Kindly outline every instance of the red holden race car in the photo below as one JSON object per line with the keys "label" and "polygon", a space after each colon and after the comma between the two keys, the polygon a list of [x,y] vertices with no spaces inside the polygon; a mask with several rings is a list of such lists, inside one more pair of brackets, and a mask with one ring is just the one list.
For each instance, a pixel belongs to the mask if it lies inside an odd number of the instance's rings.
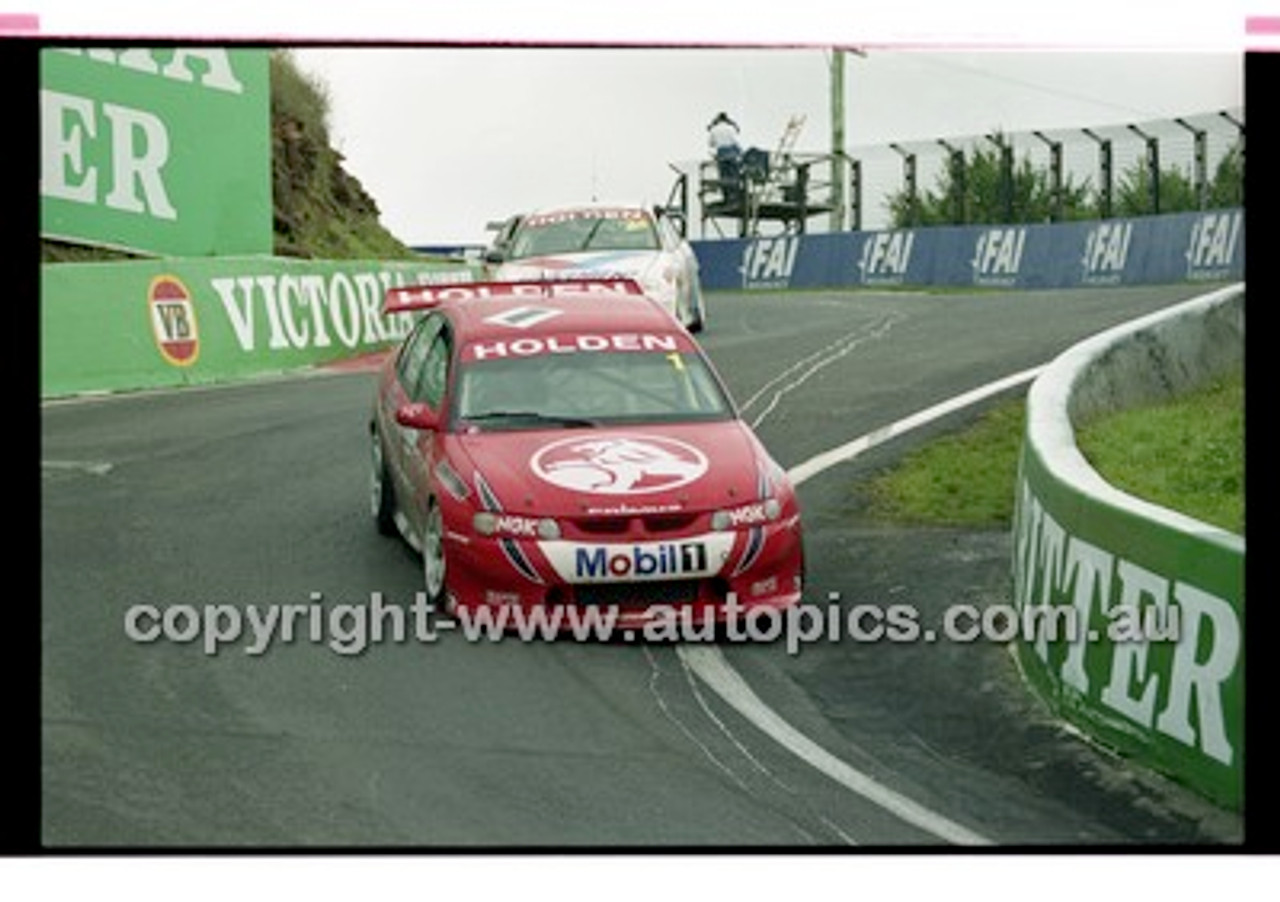
{"label": "red holden race car", "polygon": [[605,606],[614,610],[618,627],[642,625],[677,614],[722,621],[735,612],[791,606],[800,600],[803,563],[800,512],[789,480],[740,416],[712,365],[685,328],[630,279],[398,287],[387,292],[386,313],[421,311],[421,317],[381,371],[370,421],[372,514],[383,533],[399,533],[422,553],[428,600],[453,612],[510,606],[526,609]]}

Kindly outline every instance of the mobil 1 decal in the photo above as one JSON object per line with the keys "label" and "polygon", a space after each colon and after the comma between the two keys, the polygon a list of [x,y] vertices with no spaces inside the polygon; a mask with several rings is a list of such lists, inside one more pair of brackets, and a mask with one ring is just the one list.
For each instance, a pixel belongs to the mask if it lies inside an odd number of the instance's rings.
{"label": "mobil 1 decal", "polygon": [[182,281],[173,275],[159,275],[151,281],[147,295],[149,318],[156,347],[163,358],[171,365],[182,367],[192,366],[199,356],[199,337],[194,302],[190,292]]}
{"label": "mobil 1 decal", "polygon": [[553,442],[540,448],[529,462],[537,477],[558,487],[579,492],[616,496],[637,495],[672,490],[696,481],[708,471],[708,461],[704,453],[687,443],[663,436],[626,434],[616,434],[599,438],[572,437]]}

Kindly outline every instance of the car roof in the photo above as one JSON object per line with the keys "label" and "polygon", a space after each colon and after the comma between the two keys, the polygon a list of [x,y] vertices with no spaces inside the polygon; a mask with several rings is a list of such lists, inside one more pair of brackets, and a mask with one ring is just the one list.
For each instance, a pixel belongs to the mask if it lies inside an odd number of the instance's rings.
{"label": "car roof", "polygon": [[448,314],[454,325],[455,337],[462,343],[499,340],[515,340],[543,335],[646,332],[653,334],[684,333],[684,328],[657,302],[642,294],[623,294],[605,285],[597,289],[587,288],[567,296],[535,295],[524,297],[477,298],[447,302],[439,308]]}
{"label": "car roof", "polygon": [[653,213],[652,206],[634,201],[605,202],[599,201],[591,201],[579,203],[570,203],[533,209],[522,214],[524,218],[541,217],[574,212],[591,212],[617,210],[623,210],[631,212],[642,213],[651,217]]}

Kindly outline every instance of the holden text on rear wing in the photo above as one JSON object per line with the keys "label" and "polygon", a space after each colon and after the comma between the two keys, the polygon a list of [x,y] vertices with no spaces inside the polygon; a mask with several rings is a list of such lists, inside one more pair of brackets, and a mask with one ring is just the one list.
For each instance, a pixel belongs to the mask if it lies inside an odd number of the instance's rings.
{"label": "holden text on rear wing", "polygon": [[586,279],[548,279],[532,281],[500,282],[480,282],[439,286],[404,286],[387,289],[384,301],[384,314],[391,314],[433,308],[444,302],[519,297],[560,297],[584,295],[596,296],[601,294],[642,295],[644,291],[634,279],[623,277]]}

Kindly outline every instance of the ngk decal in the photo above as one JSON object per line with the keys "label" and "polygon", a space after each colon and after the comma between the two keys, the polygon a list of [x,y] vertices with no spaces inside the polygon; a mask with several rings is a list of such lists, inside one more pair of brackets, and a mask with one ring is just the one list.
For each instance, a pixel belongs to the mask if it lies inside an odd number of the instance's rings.
{"label": "ngk decal", "polygon": [[495,517],[493,530],[495,534],[523,538],[534,538],[537,534],[538,519],[512,515],[499,515]]}
{"label": "ngk decal", "polygon": [[757,502],[728,511],[730,524],[735,527],[739,527],[757,525],[768,522],[770,518],[766,504],[762,502]]}
{"label": "ngk decal", "polygon": [[531,469],[538,477],[558,487],[578,492],[607,495],[634,495],[667,491],[689,484],[703,476],[708,470],[708,460],[700,450],[683,442],[660,436],[638,435],[617,435],[601,439],[567,438],[546,445],[534,454],[530,462]]}
{"label": "ngk decal", "polygon": [[162,275],[152,280],[148,293],[148,308],[153,335],[157,348],[164,359],[172,365],[186,367],[195,363],[199,352],[199,340],[195,310],[191,295],[185,285],[176,276]]}

